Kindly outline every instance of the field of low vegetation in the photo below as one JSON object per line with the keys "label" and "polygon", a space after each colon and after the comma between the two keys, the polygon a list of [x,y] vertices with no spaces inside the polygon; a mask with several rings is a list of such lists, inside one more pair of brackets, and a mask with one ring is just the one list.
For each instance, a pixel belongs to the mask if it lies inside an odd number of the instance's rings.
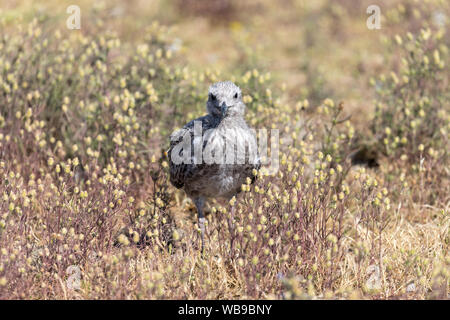
{"label": "field of low vegetation", "polygon": [[[450,2],[445,0],[409,1],[405,0],[353,1],[256,0],[122,1],[61,1],[0,1],[0,299],[448,299],[450,275],[450,160],[449,156],[450,104]],[[242,186],[243,192],[228,202],[208,201],[205,255],[200,253],[200,239],[195,206],[182,190],[175,189],[169,182],[167,153],[171,132],[206,112],[209,84],[230,79],[242,89],[248,125],[256,129],[278,129],[280,140],[279,170],[274,173],[262,166],[255,183]],[[368,29],[366,7],[375,4],[381,9],[381,29]],[[67,29],[68,5],[80,6],[81,29]]]}

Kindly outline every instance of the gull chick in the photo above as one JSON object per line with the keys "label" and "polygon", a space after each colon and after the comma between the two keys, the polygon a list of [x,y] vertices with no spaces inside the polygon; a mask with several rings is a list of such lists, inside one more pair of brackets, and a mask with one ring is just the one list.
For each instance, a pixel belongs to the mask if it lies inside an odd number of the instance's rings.
{"label": "gull chick", "polygon": [[219,198],[230,199],[240,192],[241,186],[248,181],[249,177],[252,184],[256,178],[254,169],[259,170],[260,162],[254,131],[250,130],[244,119],[245,105],[242,100],[242,93],[239,87],[229,81],[215,83],[210,86],[206,107],[208,114],[187,123],[183,128],[172,133],[168,153],[170,168],[170,181],[177,188],[183,188],[188,196],[192,199],[196,206],[198,215],[198,222],[201,233],[201,247],[203,253],[204,245],[205,221],[203,208],[207,198]]}

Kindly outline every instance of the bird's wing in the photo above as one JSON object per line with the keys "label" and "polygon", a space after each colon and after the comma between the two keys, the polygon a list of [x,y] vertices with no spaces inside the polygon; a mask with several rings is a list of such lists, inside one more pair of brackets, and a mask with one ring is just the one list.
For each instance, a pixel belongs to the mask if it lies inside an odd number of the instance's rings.
{"label": "bird's wing", "polygon": [[177,188],[182,188],[186,180],[191,177],[194,169],[194,168],[199,166],[194,163],[194,149],[196,144],[203,141],[202,137],[194,137],[194,125],[195,121],[199,121],[201,123],[203,132],[211,126],[209,116],[204,116],[191,121],[182,128],[174,132],[170,137],[170,146],[167,153],[169,158],[170,178],[171,183]]}
{"label": "bird's wing", "polygon": [[[257,170],[258,171],[261,167],[261,160],[257,148],[255,148],[257,149],[252,151],[256,153],[252,153],[250,150],[246,153],[250,156],[246,158],[246,164],[244,169],[246,176],[251,178],[251,184],[252,184],[256,181],[257,175],[254,174],[253,170]],[[251,132],[251,136],[252,137],[248,138],[253,140],[254,147],[256,147],[256,137]],[[251,155],[250,157],[251,153],[253,157]]]}
{"label": "bird's wing", "polygon": [[190,135],[189,129],[182,128],[171,135],[170,140],[170,145],[169,149],[167,153],[169,159],[169,163],[170,181],[176,188],[182,188],[184,184],[184,173],[186,169],[187,164],[174,162],[172,153],[174,149],[178,143],[182,143],[183,137],[186,135]]}

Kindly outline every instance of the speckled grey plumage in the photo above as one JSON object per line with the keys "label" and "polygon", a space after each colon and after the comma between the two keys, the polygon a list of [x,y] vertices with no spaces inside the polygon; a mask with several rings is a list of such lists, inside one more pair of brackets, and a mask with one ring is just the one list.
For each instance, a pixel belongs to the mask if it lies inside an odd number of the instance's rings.
{"label": "speckled grey plumage", "polygon": [[[255,148],[255,153],[251,154],[249,148],[256,147],[256,136],[247,125],[244,119],[245,106],[242,100],[241,90],[232,82],[227,81],[216,83],[210,86],[207,104],[208,115],[192,120],[181,129],[174,132],[171,136],[170,148],[168,152],[170,167],[170,181],[175,187],[184,189],[187,195],[193,199],[197,207],[200,228],[202,229],[202,251],[203,247],[204,219],[203,208],[205,198],[230,198],[239,192],[242,185],[249,176],[254,182],[253,169],[259,169],[260,165],[259,157]],[[199,148],[203,151],[212,150],[213,155],[217,149],[225,153],[225,145],[233,140],[237,143],[234,151],[237,158],[243,155],[237,150],[245,150],[245,159],[241,158],[242,162],[230,164],[220,163],[195,163],[196,159],[194,152],[195,148]],[[191,148],[190,163],[174,163],[172,153],[185,138],[190,138]],[[203,135],[202,139],[194,139],[194,122],[201,123]]]}

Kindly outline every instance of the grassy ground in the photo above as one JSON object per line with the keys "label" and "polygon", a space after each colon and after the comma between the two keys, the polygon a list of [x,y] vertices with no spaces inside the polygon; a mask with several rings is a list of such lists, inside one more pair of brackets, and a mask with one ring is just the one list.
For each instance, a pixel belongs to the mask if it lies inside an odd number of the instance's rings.
{"label": "grassy ground", "polygon": [[[368,1],[249,1],[217,0],[209,1],[110,1],[94,5],[81,0],[81,30],[66,29],[68,2],[0,1],[0,297],[6,299],[107,298],[134,299],[264,298],[287,299],[448,299],[449,290],[449,100],[449,4],[445,1],[379,1],[382,17],[380,30],[369,30],[366,25]],[[170,132],[204,112],[208,86],[214,81],[232,79],[242,88],[247,108],[246,120],[255,128],[280,129],[280,169],[273,175],[262,169],[256,182],[229,203],[208,203],[206,256],[200,257],[195,208],[183,192],[169,185],[166,154]]]}

